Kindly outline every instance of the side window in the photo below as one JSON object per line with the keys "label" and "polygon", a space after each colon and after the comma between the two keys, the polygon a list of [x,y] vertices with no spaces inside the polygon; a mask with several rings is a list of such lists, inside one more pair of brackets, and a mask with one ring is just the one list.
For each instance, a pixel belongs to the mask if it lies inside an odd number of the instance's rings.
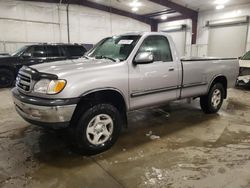
{"label": "side window", "polygon": [[150,36],[146,38],[142,44],[139,50],[139,52],[143,52],[148,51],[153,53],[154,57],[154,61],[159,61],[168,62],[172,61],[172,56],[170,46],[168,41],[166,37],[162,36]]}
{"label": "side window", "polygon": [[61,57],[65,55],[63,53],[58,46],[47,46],[47,49],[48,57]]}
{"label": "side window", "polygon": [[33,46],[29,48],[25,53],[30,53],[32,57],[46,57],[46,52],[44,47],[42,46]]}
{"label": "side window", "polygon": [[250,51],[244,55],[242,59],[243,60],[250,60]]}
{"label": "side window", "polygon": [[78,56],[78,57],[83,56],[86,51],[86,49],[84,47],[80,46],[67,46],[66,48],[68,52],[69,56],[73,57]]}

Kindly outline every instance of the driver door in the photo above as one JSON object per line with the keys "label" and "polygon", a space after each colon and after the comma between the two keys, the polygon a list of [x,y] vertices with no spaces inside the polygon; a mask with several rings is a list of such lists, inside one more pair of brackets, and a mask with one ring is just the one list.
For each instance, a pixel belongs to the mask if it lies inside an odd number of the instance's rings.
{"label": "driver door", "polygon": [[130,91],[130,105],[132,109],[142,108],[143,107],[160,104],[164,102],[177,99],[177,92],[179,89],[178,82],[179,84],[179,70],[178,63],[173,60],[170,47],[168,40],[165,36],[159,35],[149,36],[145,38],[137,53],[148,51],[153,53],[154,58],[154,62],[149,64],[133,64],[130,67],[129,79]]}

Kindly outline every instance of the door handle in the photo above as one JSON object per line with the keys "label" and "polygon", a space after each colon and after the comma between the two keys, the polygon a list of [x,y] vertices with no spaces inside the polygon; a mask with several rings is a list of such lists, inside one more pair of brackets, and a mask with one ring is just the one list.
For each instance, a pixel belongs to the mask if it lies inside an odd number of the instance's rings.
{"label": "door handle", "polygon": [[170,71],[174,71],[175,70],[174,67],[170,67],[169,70]]}

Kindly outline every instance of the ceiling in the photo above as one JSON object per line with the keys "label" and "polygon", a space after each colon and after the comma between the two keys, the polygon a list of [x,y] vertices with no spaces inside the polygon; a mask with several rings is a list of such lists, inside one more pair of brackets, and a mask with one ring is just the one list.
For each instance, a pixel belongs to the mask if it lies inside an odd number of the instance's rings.
{"label": "ceiling", "polygon": [[[133,0],[89,0],[89,1],[98,3],[103,5],[110,6],[114,8],[115,8],[129,12],[132,12],[130,4]],[[139,0],[137,1],[141,2],[141,6],[137,9],[139,10],[133,13],[135,13],[141,15],[157,12],[161,11],[166,9],[166,7],[153,3],[147,0]]]}
{"label": "ceiling", "polygon": [[[144,15],[150,18],[161,20],[162,16],[166,16],[167,18],[180,16],[181,14],[177,12],[172,10],[169,8],[152,2],[148,0],[88,0],[88,1],[111,7],[122,10],[128,12],[140,15]],[[170,0],[173,2],[194,10],[197,11],[211,10],[215,9],[216,4],[213,2],[216,0]],[[227,0],[229,1],[225,4],[226,8],[228,6],[250,3],[250,0]],[[140,3],[140,4],[137,11],[132,11],[131,2],[134,2],[132,1],[136,1]]]}
{"label": "ceiling", "polygon": [[[215,9],[215,7],[214,0],[171,0],[174,2],[182,5],[192,9],[202,11],[207,10],[211,10]],[[229,6],[245,4],[250,3],[250,0],[229,0],[225,5],[225,6]]]}
{"label": "ceiling", "polygon": [[[174,11],[167,7],[151,2],[147,0],[138,0],[141,4],[142,5],[138,6],[138,10],[134,12],[134,11],[131,10],[131,5],[129,4],[135,0],[87,0],[89,1],[108,6],[118,9],[122,10],[136,14],[140,15],[144,15],[148,17],[149,18],[158,19],[160,20],[162,15],[166,15],[168,18],[173,17],[180,16],[181,14],[175,11]],[[156,13],[158,14],[153,14]]]}

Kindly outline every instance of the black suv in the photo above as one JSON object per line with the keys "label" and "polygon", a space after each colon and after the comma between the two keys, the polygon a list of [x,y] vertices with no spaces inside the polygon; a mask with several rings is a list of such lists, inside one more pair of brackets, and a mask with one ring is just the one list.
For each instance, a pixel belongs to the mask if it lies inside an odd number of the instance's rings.
{"label": "black suv", "polygon": [[24,65],[28,66],[48,62],[57,61],[69,59],[76,59],[82,57],[87,50],[81,45],[75,44],[38,44],[34,45],[28,45],[21,48],[12,54],[8,55],[0,56],[0,88],[12,86],[14,84],[16,75],[17,75],[19,69]]}

